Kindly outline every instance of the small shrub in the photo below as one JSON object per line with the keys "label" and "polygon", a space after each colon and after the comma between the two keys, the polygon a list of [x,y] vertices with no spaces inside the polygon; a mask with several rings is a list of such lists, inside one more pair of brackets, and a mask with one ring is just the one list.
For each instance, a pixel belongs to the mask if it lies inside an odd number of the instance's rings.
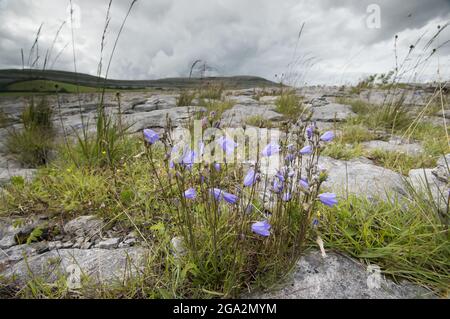
{"label": "small shrub", "polygon": [[16,187],[20,188],[25,186],[25,182],[26,182],[24,177],[22,176],[12,176],[10,180],[12,185],[16,186]]}

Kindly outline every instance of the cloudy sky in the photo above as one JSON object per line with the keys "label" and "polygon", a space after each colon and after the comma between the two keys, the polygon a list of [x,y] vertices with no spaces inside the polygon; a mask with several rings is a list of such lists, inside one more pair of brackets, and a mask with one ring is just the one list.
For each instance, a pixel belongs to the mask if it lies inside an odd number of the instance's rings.
{"label": "cloudy sky", "polygon": [[[274,81],[276,75],[285,74],[285,78],[300,84],[345,84],[354,82],[370,74],[387,72],[398,65],[405,79],[419,81],[450,80],[450,38],[450,27],[444,27],[450,20],[450,0],[279,0],[139,0],[132,10],[119,40],[108,77],[122,79],[149,79],[189,75],[191,64],[197,60],[202,60],[197,66],[207,65],[208,75],[258,75]],[[75,53],[78,71],[95,75],[100,57],[100,46],[109,0],[73,0],[73,28],[71,28],[69,0],[0,0],[0,68],[22,68],[21,49],[24,49],[25,63],[37,60],[34,66],[42,68],[46,50],[50,50],[59,26],[67,20],[57,38],[48,65],[55,69],[74,70],[71,29],[74,31]],[[118,31],[128,9],[131,0],[114,0],[110,11],[111,19],[106,37],[104,60],[108,60]],[[29,53],[41,23],[42,27],[38,45],[29,59]],[[426,45],[438,31],[439,25],[442,30],[431,44]],[[416,47],[409,54],[411,44]],[[395,35],[399,38],[395,46]]]}

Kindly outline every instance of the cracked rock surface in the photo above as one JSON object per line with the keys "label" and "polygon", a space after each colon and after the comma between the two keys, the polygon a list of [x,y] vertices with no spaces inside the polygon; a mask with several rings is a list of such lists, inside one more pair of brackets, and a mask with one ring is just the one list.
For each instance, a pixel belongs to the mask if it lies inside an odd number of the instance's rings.
{"label": "cracked rock surface", "polygon": [[421,287],[407,283],[395,283],[381,274],[377,265],[370,265],[366,267],[359,263],[354,261],[347,257],[336,253],[328,253],[326,258],[323,258],[320,252],[313,252],[302,257],[295,268],[294,272],[286,281],[281,289],[274,289],[273,291],[254,294],[250,298],[267,299],[271,298],[280,299],[391,299],[434,298],[434,295],[429,291]]}

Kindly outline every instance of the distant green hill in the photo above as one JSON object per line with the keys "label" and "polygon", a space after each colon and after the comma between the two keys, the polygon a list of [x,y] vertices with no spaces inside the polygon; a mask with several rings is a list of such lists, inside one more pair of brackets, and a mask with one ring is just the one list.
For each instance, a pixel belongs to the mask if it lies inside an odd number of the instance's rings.
{"label": "distant green hill", "polygon": [[63,92],[76,92],[77,84],[81,92],[94,92],[103,87],[114,90],[132,90],[155,89],[180,89],[195,88],[203,85],[212,84],[223,84],[226,88],[240,89],[258,87],[269,87],[274,86],[277,84],[260,77],[250,76],[210,77],[201,79],[197,78],[169,78],[154,80],[138,80],[134,81],[126,80],[116,80],[110,79],[106,80],[102,78],[86,74],[62,71],[44,70],[29,70],[6,69],[0,71],[0,92],[54,92],[57,88]]}

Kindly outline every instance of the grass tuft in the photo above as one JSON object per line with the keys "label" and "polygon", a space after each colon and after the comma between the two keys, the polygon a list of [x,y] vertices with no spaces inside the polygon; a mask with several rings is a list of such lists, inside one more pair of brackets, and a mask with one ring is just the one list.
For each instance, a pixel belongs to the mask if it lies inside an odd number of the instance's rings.
{"label": "grass tuft", "polygon": [[[211,120],[217,121],[220,120],[224,112],[232,108],[234,105],[233,103],[229,101],[225,101],[211,100],[200,99],[200,100],[199,104],[207,109],[208,110],[206,111],[210,113]],[[213,116],[211,116],[211,113],[212,113]]]}
{"label": "grass tuft", "polygon": [[182,91],[180,95],[177,100],[177,106],[191,106],[193,101],[195,97],[195,94],[188,91]]}
{"label": "grass tuft", "polygon": [[352,109],[357,115],[356,122],[366,126],[371,129],[384,129],[390,131],[402,130],[407,128],[411,123],[413,119],[406,107],[401,100],[397,102],[387,102],[380,106],[370,104],[360,100],[348,99],[338,99],[339,103],[350,105]]}
{"label": "grass tuft", "polygon": [[351,196],[347,202],[343,202],[335,208],[325,210],[321,228],[325,243],[330,248],[345,252],[368,263],[379,265],[385,274],[390,275],[397,279],[406,279],[421,285],[434,288],[436,292],[444,294],[448,293],[450,278],[450,247],[448,243],[448,229],[439,219],[426,202],[416,197],[414,201],[406,203],[392,202],[375,202]]}
{"label": "grass tuft", "polygon": [[273,126],[273,125],[272,121],[269,120],[260,115],[256,115],[246,119],[245,123],[248,125],[256,127],[265,128],[272,128]]}
{"label": "grass tuft", "polygon": [[286,116],[287,118],[296,120],[303,113],[304,109],[303,104],[302,106],[301,98],[293,92],[289,91],[287,92],[283,92],[277,100],[275,104],[276,104],[276,111]]}
{"label": "grass tuft", "polygon": [[374,149],[369,153],[368,157],[373,160],[376,164],[400,173],[404,175],[408,175],[409,171],[413,169],[422,168],[431,168],[436,167],[437,158],[430,155],[423,154],[417,155],[412,155],[400,152],[391,152],[378,149]]}
{"label": "grass tuft", "polygon": [[351,145],[353,144],[348,144],[337,141],[331,144],[324,150],[323,155],[331,157],[335,159],[346,160],[348,160],[362,156],[363,156],[364,153],[361,145],[359,144]]}
{"label": "grass tuft", "polygon": [[9,121],[10,121],[8,117],[4,112],[3,110],[0,110],[0,128],[2,128],[6,127],[9,123]]}
{"label": "grass tuft", "polygon": [[201,89],[198,95],[199,99],[203,99],[220,100],[222,99],[222,95],[225,89],[223,84],[209,84],[205,86],[205,87]]}
{"label": "grass tuft", "polygon": [[341,143],[359,143],[375,139],[375,134],[365,126],[360,124],[355,124],[347,123],[342,125],[339,129],[341,133],[339,134],[338,138]]}
{"label": "grass tuft", "polygon": [[42,98],[37,106],[32,98],[29,104],[22,113],[21,117],[21,121],[23,125],[22,129],[13,128],[9,130],[6,139],[6,147],[9,153],[13,154],[18,161],[25,165],[33,167],[47,164],[50,158],[51,151],[53,150],[54,138],[54,132],[52,120],[53,112],[46,99]]}

